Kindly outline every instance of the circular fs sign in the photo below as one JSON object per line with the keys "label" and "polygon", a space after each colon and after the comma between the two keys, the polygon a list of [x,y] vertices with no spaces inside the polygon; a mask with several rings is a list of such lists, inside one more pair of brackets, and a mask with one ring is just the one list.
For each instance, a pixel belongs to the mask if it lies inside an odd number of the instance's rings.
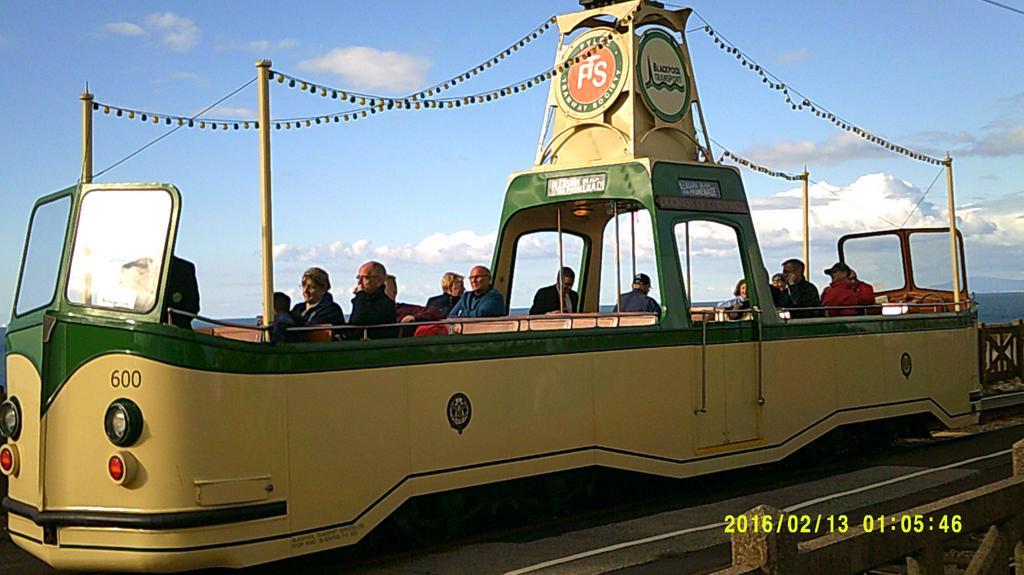
{"label": "circular fs sign", "polygon": [[572,65],[568,71],[560,74],[558,88],[558,101],[561,107],[568,115],[579,118],[589,117],[602,113],[611,105],[621,88],[627,70],[623,62],[623,53],[614,39],[608,42],[602,47],[598,47],[599,42],[607,37],[607,31],[594,30],[580,37],[568,52],[567,61],[571,61],[586,52],[593,51],[579,62]]}
{"label": "circular fs sign", "polygon": [[666,122],[678,122],[686,113],[690,99],[690,81],[682,52],[676,39],[666,31],[656,29],[646,32],[639,43],[636,76],[640,91],[647,106],[657,117]]}

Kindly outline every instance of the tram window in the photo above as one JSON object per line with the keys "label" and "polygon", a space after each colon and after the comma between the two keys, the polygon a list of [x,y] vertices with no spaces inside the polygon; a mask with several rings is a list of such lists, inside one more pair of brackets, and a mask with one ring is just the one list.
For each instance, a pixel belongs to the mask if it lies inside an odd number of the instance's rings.
{"label": "tram window", "polygon": [[[709,221],[678,222],[674,228],[683,286],[687,286],[687,277],[690,281],[688,293],[693,321],[712,320],[716,318],[714,308],[718,303],[733,298],[738,282],[745,277],[737,232],[734,228],[721,223]],[[719,319],[747,319],[746,316],[724,316],[719,313]]]}
{"label": "tram window", "polygon": [[897,235],[886,235],[870,236],[848,239],[843,244],[843,258],[846,263],[857,272],[858,278],[871,284],[877,292],[903,289],[905,285],[900,240]]}
{"label": "tram window", "polygon": [[[952,291],[952,272],[949,253],[949,237],[948,232],[916,232],[909,235],[910,254],[915,287],[922,289],[943,290]],[[961,288],[966,284],[962,276],[960,284]],[[959,241],[956,246],[959,252]]]}
{"label": "tram window", "polygon": [[623,294],[631,291],[634,274],[643,273],[650,277],[652,284],[648,295],[656,301],[662,303],[657,265],[655,259],[654,239],[648,210],[641,209],[636,211],[623,213],[618,216],[619,236],[619,282],[616,277],[615,230],[615,219],[610,219],[604,228],[601,273],[600,296],[600,312],[611,312],[616,308],[619,285]]}
{"label": "tram window", "polygon": [[170,222],[172,202],[170,194],[162,190],[95,190],[86,194],[81,206],[67,289],[67,297],[70,303],[144,313],[151,311],[155,304]]}
{"label": "tram window", "polygon": [[[558,271],[559,258],[557,232],[544,231],[526,234],[519,237],[516,247],[510,298],[510,315],[527,314],[533,302],[534,295],[538,289],[555,284]],[[581,266],[584,248],[584,242],[581,237],[564,232],[562,233],[563,264],[573,269],[576,274],[576,282],[573,287],[578,293],[582,278],[582,270]]]}
{"label": "tram window", "polygon": [[45,306],[52,302],[55,292],[65,240],[71,201],[70,196],[65,196],[37,207],[31,219],[30,229],[24,259],[16,306],[16,314],[20,315]]}

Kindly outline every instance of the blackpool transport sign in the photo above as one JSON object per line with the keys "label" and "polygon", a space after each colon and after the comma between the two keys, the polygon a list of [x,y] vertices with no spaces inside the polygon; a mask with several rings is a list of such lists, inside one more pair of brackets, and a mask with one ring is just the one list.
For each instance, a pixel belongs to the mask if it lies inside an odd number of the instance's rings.
{"label": "blackpool transport sign", "polygon": [[639,89],[648,108],[660,119],[667,122],[676,122],[685,115],[690,102],[690,80],[687,74],[685,61],[676,39],[666,31],[656,29],[646,32],[640,41],[636,63],[636,76]]}
{"label": "blackpool transport sign", "polygon": [[[558,102],[568,115],[579,118],[594,116],[603,112],[612,104],[622,87],[627,69],[624,63],[622,51],[616,41],[612,40],[592,54],[570,68],[569,72],[561,74],[558,87]],[[598,30],[581,36],[571,48],[566,59],[570,60],[595,47],[601,39],[608,37],[606,32]]]}

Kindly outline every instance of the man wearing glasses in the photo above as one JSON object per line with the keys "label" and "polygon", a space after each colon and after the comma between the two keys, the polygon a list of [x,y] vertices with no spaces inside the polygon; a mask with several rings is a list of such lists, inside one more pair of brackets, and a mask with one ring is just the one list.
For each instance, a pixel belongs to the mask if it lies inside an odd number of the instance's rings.
{"label": "man wearing glasses", "polygon": [[[395,302],[387,296],[383,287],[387,273],[383,264],[375,261],[369,261],[360,266],[356,277],[357,283],[352,301],[352,310],[349,320],[349,325],[367,326],[397,323]],[[364,339],[364,331],[366,339],[375,339],[397,337],[398,333],[397,327],[382,327],[360,330],[347,330],[346,339]]]}

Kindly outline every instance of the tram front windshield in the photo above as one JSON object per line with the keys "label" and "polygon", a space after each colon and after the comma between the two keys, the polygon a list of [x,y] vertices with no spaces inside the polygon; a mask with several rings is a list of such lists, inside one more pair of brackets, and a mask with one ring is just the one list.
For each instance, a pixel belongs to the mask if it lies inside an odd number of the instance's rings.
{"label": "tram front windshield", "polygon": [[171,218],[172,202],[170,194],[163,190],[94,190],[87,193],[82,202],[75,239],[67,287],[67,300],[74,304],[140,313],[146,313],[154,309]]}

